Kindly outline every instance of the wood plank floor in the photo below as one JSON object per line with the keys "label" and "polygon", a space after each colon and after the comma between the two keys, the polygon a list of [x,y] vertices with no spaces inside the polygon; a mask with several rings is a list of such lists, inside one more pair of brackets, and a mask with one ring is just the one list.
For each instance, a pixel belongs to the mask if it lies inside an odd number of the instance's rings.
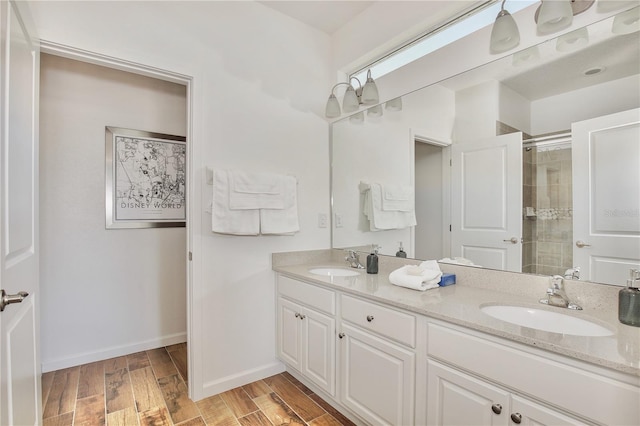
{"label": "wood plank floor", "polygon": [[176,425],[183,426],[216,425],[260,426],[301,425],[317,426],[354,425],[350,421],[288,373],[283,373],[195,402],[188,399],[187,384],[187,352],[186,343],[170,346],[47,373],[42,375],[43,407],[43,426],[95,425],[148,426]]}

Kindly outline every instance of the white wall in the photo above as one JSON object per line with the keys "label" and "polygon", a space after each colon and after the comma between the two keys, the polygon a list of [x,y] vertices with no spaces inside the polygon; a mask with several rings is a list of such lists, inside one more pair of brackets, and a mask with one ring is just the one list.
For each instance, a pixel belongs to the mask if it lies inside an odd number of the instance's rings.
{"label": "white wall", "polygon": [[533,101],[531,107],[532,136],[571,129],[571,123],[640,107],[640,75],[635,75],[554,96]]}
{"label": "white wall", "polygon": [[[275,319],[274,278],[270,262],[271,252],[325,248],[330,246],[329,229],[318,229],[317,213],[329,214],[329,173],[328,128],[323,116],[329,79],[330,37],[256,2],[35,2],[30,5],[40,36],[46,40],[183,74],[192,77],[190,145],[192,149],[190,214],[193,288],[189,296],[190,354],[192,398],[199,399],[282,370],[275,357]],[[301,231],[294,236],[244,237],[216,235],[210,231],[211,215],[205,212],[213,190],[206,182],[206,166],[292,174],[298,178],[298,201]],[[109,317],[103,317],[103,323],[108,325]]]}
{"label": "white wall", "polygon": [[41,58],[40,124],[41,312],[42,360],[44,372],[186,340],[186,233],[184,228],[113,230],[105,230],[105,125],[180,135],[186,134],[186,90],[184,86],[44,54]]}

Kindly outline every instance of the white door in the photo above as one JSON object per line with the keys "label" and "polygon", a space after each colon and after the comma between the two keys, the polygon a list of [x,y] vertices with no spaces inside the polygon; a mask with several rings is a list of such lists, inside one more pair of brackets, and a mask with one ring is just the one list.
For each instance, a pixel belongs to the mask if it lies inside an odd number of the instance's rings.
{"label": "white door", "polygon": [[624,285],[629,275],[629,269],[640,267],[640,108],[572,124],[573,211],[574,265],[581,267],[581,279],[610,284]]}
{"label": "white door", "polygon": [[302,373],[330,395],[335,395],[335,320],[331,317],[307,308],[303,308],[301,312],[301,316],[303,331],[302,335],[303,345],[303,358]]}
{"label": "white door", "polygon": [[31,38],[27,29],[31,27],[25,3],[1,1],[0,5],[1,59],[0,147],[1,158],[0,189],[0,287],[6,294],[6,301],[19,302],[6,305],[0,315],[0,425],[32,425],[41,423],[40,368],[39,350],[38,235],[38,152],[37,123],[39,64],[39,49],[35,38]]}
{"label": "white door", "polygon": [[452,152],[452,201],[451,248],[452,256],[466,258],[481,266],[494,269],[521,272],[522,256],[521,236],[522,232],[522,135],[520,132],[476,141],[455,143],[451,146]]}
{"label": "white door", "polygon": [[340,347],[341,389],[341,399],[343,404],[373,425],[410,425],[415,423],[413,418],[415,394],[415,354],[408,350],[347,325],[343,323],[339,343]]}

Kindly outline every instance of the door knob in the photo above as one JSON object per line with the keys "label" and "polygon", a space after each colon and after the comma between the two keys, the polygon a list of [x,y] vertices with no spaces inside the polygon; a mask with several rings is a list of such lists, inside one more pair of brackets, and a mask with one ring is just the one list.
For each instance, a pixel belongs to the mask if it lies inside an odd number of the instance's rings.
{"label": "door knob", "polygon": [[513,244],[517,244],[519,240],[518,239],[517,237],[511,237],[513,238],[502,240],[505,242],[509,242]]}
{"label": "door knob", "polygon": [[591,245],[584,242],[580,240],[576,241],[576,246],[579,248],[590,247]]}
{"label": "door knob", "polygon": [[6,294],[5,290],[0,290],[0,312],[4,310],[5,306],[16,303],[21,303],[29,294],[23,291],[16,293],[18,294],[10,295]]}

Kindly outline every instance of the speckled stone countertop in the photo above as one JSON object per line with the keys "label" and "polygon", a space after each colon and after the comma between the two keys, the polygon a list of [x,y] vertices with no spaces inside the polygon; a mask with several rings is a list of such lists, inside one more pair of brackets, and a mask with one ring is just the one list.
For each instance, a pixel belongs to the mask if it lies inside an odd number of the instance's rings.
{"label": "speckled stone countertop", "polygon": [[[569,299],[583,307],[582,311],[551,307],[538,303],[539,298],[544,297],[549,284],[549,277],[522,274],[453,265],[440,264],[442,271],[456,274],[456,284],[421,292],[392,285],[388,279],[390,272],[405,264],[419,264],[421,261],[381,256],[379,274],[372,275],[363,270],[356,276],[339,277],[321,276],[309,273],[309,269],[322,266],[347,268],[342,250],[318,250],[273,254],[272,263],[273,270],[288,276],[392,306],[549,351],[640,377],[640,328],[621,324],[617,318],[617,295],[620,287],[580,281],[564,281]],[[492,304],[524,306],[553,311],[589,320],[612,331],[614,335],[601,337],[577,336],[543,331],[513,324],[493,318],[479,309],[483,306]]]}

